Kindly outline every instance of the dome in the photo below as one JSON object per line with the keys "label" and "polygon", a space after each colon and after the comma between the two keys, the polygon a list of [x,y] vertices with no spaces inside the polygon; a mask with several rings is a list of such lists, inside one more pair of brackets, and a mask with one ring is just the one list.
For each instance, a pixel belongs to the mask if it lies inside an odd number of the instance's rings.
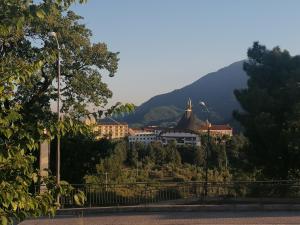
{"label": "dome", "polygon": [[189,130],[197,132],[199,129],[202,123],[197,117],[197,116],[193,114],[192,110],[192,106],[191,99],[189,99],[187,105],[187,107],[184,114],[179,121],[175,129],[184,130]]}

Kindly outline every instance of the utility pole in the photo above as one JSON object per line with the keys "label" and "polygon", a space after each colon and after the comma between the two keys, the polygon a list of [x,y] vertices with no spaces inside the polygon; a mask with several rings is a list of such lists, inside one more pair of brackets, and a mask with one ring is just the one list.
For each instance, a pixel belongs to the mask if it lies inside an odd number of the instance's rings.
{"label": "utility pole", "polygon": [[198,103],[205,108],[208,115],[207,118],[207,142],[205,158],[205,175],[204,192],[204,196],[207,197],[208,191],[208,157],[210,150],[211,152],[210,135],[210,127],[211,125],[209,121],[209,116],[210,112],[207,107],[205,103],[205,102],[202,101]]}
{"label": "utility pole", "polygon": [[61,120],[60,111],[60,78],[61,74],[60,67],[60,46],[57,37],[57,33],[55,32],[49,32],[48,36],[54,37],[55,41],[56,39],[57,49],[57,93],[58,97],[57,102],[57,109],[58,129],[57,140],[56,163],[56,182],[58,186],[60,183],[60,160],[61,162],[60,155],[60,118]]}
{"label": "utility pole", "polygon": [[210,125],[208,121],[207,126],[207,139],[206,154],[206,158],[205,156],[206,160],[205,173],[205,182],[204,195],[206,198],[208,191],[208,156],[210,149]]}
{"label": "utility pole", "polygon": [[108,183],[108,172],[105,172],[105,189],[107,192],[108,187],[107,189]]}

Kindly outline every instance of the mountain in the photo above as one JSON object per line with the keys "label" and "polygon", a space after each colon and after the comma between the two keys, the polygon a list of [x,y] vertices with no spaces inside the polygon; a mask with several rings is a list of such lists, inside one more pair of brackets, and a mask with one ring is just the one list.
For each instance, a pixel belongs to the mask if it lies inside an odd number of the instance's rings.
{"label": "mountain", "polygon": [[124,118],[125,121],[132,125],[174,125],[178,120],[184,111],[188,99],[191,98],[193,105],[193,111],[200,119],[204,120],[208,118],[208,116],[204,109],[199,105],[199,101],[204,101],[206,104],[210,112],[209,119],[214,123],[229,123],[233,122],[232,115],[232,111],[240,108],[239,104],[235,98],[233,91],[237,89],[245,88],[247,84],[247,78],[246,74],[243,70],[243,61],[238,61],[215,72],[210,73],[200,78],[196,81],[180,89],[175,90],[171,92],[155,96],[150,99],[138,107],[134,113]]}

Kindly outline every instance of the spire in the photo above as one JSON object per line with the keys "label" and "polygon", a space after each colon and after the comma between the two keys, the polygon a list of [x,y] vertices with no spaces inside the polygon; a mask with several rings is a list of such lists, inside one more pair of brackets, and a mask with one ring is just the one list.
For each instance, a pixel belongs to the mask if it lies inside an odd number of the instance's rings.
{"label": "spire", "polygon": [[207,128],[211,127],[211,124],[208,119],[205,121]]}
{"label": "spire", "polygon": [[187,111],[192,111],[192,103],[190,98],[189,97],[187,104],[186,112]]}
{"label": "spire", "polygon": [[200,123],[199,119],[193,114],[192,109],[192,102],[190,98],[189,98],[187,102],[187,104],[185,112],[179,121],[175,129],[184,130],[196,131],[199,129]]}

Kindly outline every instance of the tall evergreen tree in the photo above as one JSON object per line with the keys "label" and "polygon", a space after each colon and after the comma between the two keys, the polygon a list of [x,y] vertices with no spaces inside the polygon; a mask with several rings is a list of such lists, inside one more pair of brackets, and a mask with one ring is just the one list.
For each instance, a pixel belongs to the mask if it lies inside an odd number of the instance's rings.
{"label": "tall evergreen tree", "polygon": [[285,179],[298,176],[298,171],[300,167],[300,146],[299,137],[300,119],[300,56],[291,56],[288,51],[276,47],[270,50],[256,42],[248,50],[248,59],[244,64],[244,68],[249,78],[247,88],[242,90],[235,90],[235,95],[243,110],[242,112],[234,112],[234,117],[242,124],[245,129],[245,136],[249,138],[250,145],[249,150],[250,161],[256,168],[261,170],[263,174],[266,178],[272,178]]}

